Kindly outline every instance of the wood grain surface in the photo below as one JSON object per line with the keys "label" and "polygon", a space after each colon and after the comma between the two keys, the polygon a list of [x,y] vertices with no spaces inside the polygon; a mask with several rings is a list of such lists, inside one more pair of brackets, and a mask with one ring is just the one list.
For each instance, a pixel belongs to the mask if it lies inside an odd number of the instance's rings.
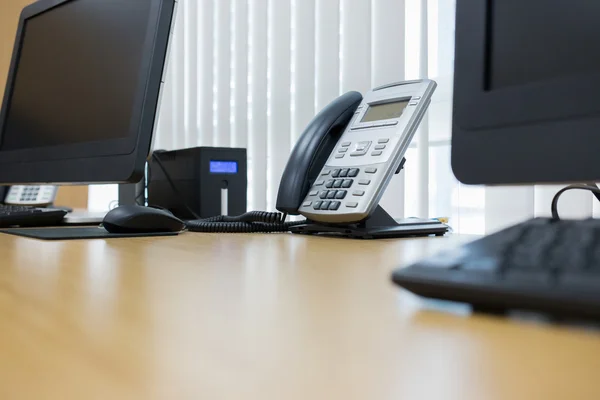
{"label": "wood grain surface", "polygon": [[290,234],[220,235],[185,233],[181,237],[60,242],[43,242],[6,235],[0,236],[0,399],[287,399],[474,399],[600,399],[600,334],[595,329],[470,314],[464,306],[425,301],[395,287],[389,280],[392,270],[434,252],[470,240],[465,237],[372,241],[361,241],[295,236]]}

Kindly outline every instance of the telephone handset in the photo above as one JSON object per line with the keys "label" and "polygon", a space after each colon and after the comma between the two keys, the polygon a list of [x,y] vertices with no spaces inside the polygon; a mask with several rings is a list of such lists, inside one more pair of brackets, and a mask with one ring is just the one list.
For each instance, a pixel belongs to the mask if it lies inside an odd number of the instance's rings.
{"label": "telephone handset", "polygon": [[[427,109],[436,86],[435,81],[424,79],[390,84],[373,89],[364,96],[357,92],[349,92],[336,99],[315,116],[303,133],[294,148],[283,173],[278,192],[276,207],[283,215],[275,213],[249,213],[239,217],[217,217],[188,223],[188,228],[193,231],[215,231],[220,232],[243,231],[249,232],[290,231],[301,233],[317,233],[322,227],[355,225],[367,220],[377,219],[381,224],[398,225],[395,221],[377,205],[393,175],[402,168],[405,153]],[[435,232],[422,221],[403,232],[442,233],[448,228],[437,226]],[[304,215],[308,221],[298,222],[283,222],[288,215]],[[393,232],[388,231],[387,236],[393,236]]]}

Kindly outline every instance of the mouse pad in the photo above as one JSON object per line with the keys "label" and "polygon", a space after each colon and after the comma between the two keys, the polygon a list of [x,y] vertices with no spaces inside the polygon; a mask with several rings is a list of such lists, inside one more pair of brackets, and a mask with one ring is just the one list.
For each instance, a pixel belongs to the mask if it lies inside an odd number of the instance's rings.
{"label": "mouse pad", "polygon": [[110,233],[103,228],[96,226],[92,227],[62,227],[40,228],[28,228],[0,229],[0,232],[25,237],[44,240],[66,240],[89,239],[127,238],[144,237],[169,236],[177,236],[180,232],[141,233],[129,233],[125,234],[119,233]]}

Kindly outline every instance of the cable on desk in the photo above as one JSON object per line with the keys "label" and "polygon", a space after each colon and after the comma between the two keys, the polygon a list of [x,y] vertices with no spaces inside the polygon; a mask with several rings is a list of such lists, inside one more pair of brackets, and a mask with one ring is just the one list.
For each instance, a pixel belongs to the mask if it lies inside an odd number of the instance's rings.
{"label": "cable on desk", "polygon": [[254,211],[243,214],[239,216],[219,216],[203,219],[199,217],[185,201],[183,197],[161,161],[157,155],[160,151],[152,153],[152,157],[159,166],[166,178],[175,194],[179,197],[181,203],[196,220],[185,221],[187,229],[192,232],[217,233],[269,233],[288,232],[291,227],[307,223],[307,220],[302,221],[286,222],[287,214],[283,214],[274,212]]}
{"label": "cable on desk", "polygon": [[573,184],[565,187],[557,192],[552,201],[551,207],[552,219],[555,220],[560,220],[558,209],[558,201],[561,195],[565,192],[571,190],[587,190],[592,192],[596,198],[600,201],[600,188],[596,184],[586,183],[581,184]]}
{"label": "cable on desk", "polygon": [[285,232],[289,231],[291,227],[307,223],[305,221],[285,222],[287,214],[274,213],[258,211],[253,211],[235,217],[225,216],[220,216],[203,219],[188,221],[186,223],[188,230],[194,232],[221,233],[268,233]]}

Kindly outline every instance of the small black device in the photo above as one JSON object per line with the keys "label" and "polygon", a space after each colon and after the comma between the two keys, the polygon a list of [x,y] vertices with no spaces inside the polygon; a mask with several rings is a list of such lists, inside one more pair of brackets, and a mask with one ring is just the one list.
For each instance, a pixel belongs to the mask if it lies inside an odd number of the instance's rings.
{"label": "small black device", "polygon": [[37,208],[24,206],[6,205],[0,205],[0,228],[5,228],[15,226],[27,227],[32,226],[55,226],[60,224],[67,212],[67,211],[61,209]]}
{"label": "small black device", "polygon": [[[452,168],[460,182],[474,184],[509,184],[555,182],[596,182],[600,180],[600,164],[597,154],[600,143],[600,68],[600,26],[597,22],[600,11],[600,3],[586,0],[563,1],[555,0],[492,0],[476,2],[457,0],[454,110],[452,144]],[[393,281],[405,288],[423,296],[468,302],[482,309],[522,308],[559,314],[600,317],[600,223],[596,221],[560,221],[556,209],[558,197],[563,190],[552,201],[552,220],[532,220],[512,227],[457,249],[394,272]],[[566,187],[591,190],[599,197],[600,192],[595,185],[583,184]]]}
{"label": "small black device", "polygon": [[149,163],[148,174],[148,205],[159,206],[169,210],[178,217],[185,220],[214,217],[220,215],[230,216],[244,214],[247,209],[247,149],[238,148],[196,147],[187,149],[171,151],[155,151]]}
{"label": "small black device", "polygon": [[167,210],[157,208],[134,205],[124,205],[116,208],[108,212],[103,221],[102,225],[109,233],[148,233],[171,232],[179,232],[185,229],[185,223],[180,220]]}
{"label": "small black device", "polygon": [[393,282],[417,294],[428,297],[471,303],[475,310],[501,312],[517,309],[540,311],[559,316],[600,318],[600,221],[591,219],[584,221],[566,221],[547,219],[536,219],[511,227],[456,249],[441,253],[406,268],[396,270],[393,275]]}
{"label": "small black device", "polygon": [[157,112],[177,0],[40,0],[24,8],[21,15],[0,116],[0,182],[4,184],[65,183],[135,183],[142,179],[157,118]]}

